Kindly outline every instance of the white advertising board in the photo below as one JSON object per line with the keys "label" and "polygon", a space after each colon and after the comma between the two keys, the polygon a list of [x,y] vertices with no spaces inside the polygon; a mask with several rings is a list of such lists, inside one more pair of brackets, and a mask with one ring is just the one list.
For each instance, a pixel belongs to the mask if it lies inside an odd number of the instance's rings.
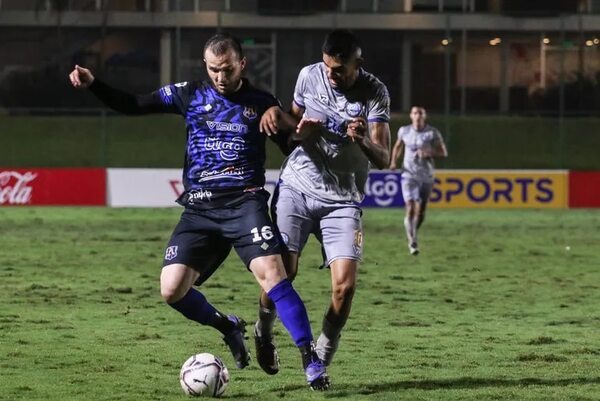
{"label": "white advertising board", "polygon": [[[149,169],[127,168],[110,168],[107,175],[108,197],[108,206],[113,207],[172,207],[179,206],[175,201],[183,190],[182,169]],[[279,170],[266,170],[266,180],[265,189],[272,193],[278,178]]]}

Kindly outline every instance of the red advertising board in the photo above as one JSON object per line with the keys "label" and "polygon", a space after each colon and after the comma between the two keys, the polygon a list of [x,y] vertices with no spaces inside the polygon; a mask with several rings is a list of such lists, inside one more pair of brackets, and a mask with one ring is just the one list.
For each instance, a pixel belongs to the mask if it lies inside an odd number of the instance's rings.
{"label": "red advertising board", "polygon": [[22,169],[0,168],[0,206],[39,205],[66,205],[89,206],[101,206],[106,205],[106,170],[93,168],[87,169],[40,169],[36,168],[28,169]]}
{"label": "red advertising board", "polygon": [[596,208],[600,207],[600,172],[590,171],[570,171],[569,176],[569,207],[574,208]]}

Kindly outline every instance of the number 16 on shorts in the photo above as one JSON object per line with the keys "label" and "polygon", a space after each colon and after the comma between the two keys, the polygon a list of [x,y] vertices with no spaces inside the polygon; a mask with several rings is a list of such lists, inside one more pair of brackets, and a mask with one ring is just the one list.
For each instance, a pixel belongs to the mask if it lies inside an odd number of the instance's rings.
{"label": "number 16 on shorts", "polygon": [[259,227],[255,227],[249,231],[253,234],[253,239],[252,237],[253,242],[267,241],[271,240],[274,236],[271,226],[265,225],[259,231]]}

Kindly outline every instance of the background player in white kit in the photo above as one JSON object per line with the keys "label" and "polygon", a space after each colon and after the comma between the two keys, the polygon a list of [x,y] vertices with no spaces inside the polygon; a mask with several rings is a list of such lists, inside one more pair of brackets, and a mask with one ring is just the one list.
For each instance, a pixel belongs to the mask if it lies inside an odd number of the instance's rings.
{"label": "background player in white kit", "polygon": [[[298,259],[310,233],[314,233],[323,245],[326,265],[330,266],[332,285],[331,303],[324,317],[322,331],[316,346],[317,355],[328,366],[337,348],[340,333],[348,318],[356,285],[357,272],[362,252],[361,210],[358,205],[362,198],[370,164],[385,169],[389,163],[390,140],[389,121],[389,96],[386,87],[376,77],[362,69],[361,49],[355,36],[348,30],[334,30],[328,34],[322,47],[323,61],[303,68],[298,77],[290,116],[280,111],[263,116],[260,127],[269,134],[275,134],[278,128],[296,129],[295,139],[301,141],[283,164],[278,187],[278,196],[274,198],[274,218],[289,251],[284,260],[289,277],[294,277],[298,267]],[[277,353],[272,338],[272,327],[275,319],[274,306],[263,291],[260,301],[259,319],[255,327],[255,336],[258,362],[265,372],[275,375],[279,368]]]}
{"label": "background player in white kit", "polygon": [[417,255],[419,251],[417,236],[417,231],[424,221],[427,203],[434,183],[434,158],[447,157],[447,150],[440,132],[435,128],[426,123],[426,110],[422,107],[415,106],[411,108],[410,117],[413,124],[404,126],[399,129],[396,142],[393,148],[390,166],[392,170],[396,169],[398,157],[404,152],[402,167],[402,192],[406,207],[406,213],[404,221],[410,254]]}

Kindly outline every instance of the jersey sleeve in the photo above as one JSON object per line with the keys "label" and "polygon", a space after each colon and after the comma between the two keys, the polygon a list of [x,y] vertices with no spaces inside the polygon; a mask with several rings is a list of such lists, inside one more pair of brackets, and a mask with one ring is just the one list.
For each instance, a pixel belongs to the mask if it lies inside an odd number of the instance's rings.
{"label": "jersey sleeve", "polygon": [[282,105],[280,101],[274,96],[269,94],[267,97],[267,98],[264,105],[266,110],[274,106],[278,106],[278,107],[282,108]]}
{"label": "jersey sleeve", "polygon": [[404,143],[404,135],[406,131],[404,126],[402,126],[398,129],[397,134],[397,141],[403,141]]}
{"label": "jersey sleeve", "polygon": [[386,87],[382,83],[376,90],[373,98],[369,100],[367,104],[368,108],[367,116],[368,122],[389,122],[390,118],[390,99],[388,91]]}
{"label": "jersey sleeve", "polygon": [[439,130],[435,128],[433,129],[432,146],[435,147],[444,143],[443,138]]}
{"label": "jersey sleeve", "polygon": [[193,90],[191,84],[187,82],[183,82],[179,83],[171,84],[162,87],[153,93],[154,98],[169,112],[184,115],[189,104],[190,97]]}
{"label": "jersey sleeve", "polygon": [[89,89],[99,100],[109,107],[121,113],[129,115],[139,115],[155,113],[179,113],[178,109],[171,104],[166,103],[159,94],[160,90],[151,93],[139,95],[135,95],[113,87],[98,79],[95,79]]}
{"label": "jersey sleeve", "polygon": [[304,109],[305,105],[304,97],[306,92],[307,87],[308,73],[309,70],[308,67],[304,67],[299,73],[294,92],[294,102],[298,106]]}

